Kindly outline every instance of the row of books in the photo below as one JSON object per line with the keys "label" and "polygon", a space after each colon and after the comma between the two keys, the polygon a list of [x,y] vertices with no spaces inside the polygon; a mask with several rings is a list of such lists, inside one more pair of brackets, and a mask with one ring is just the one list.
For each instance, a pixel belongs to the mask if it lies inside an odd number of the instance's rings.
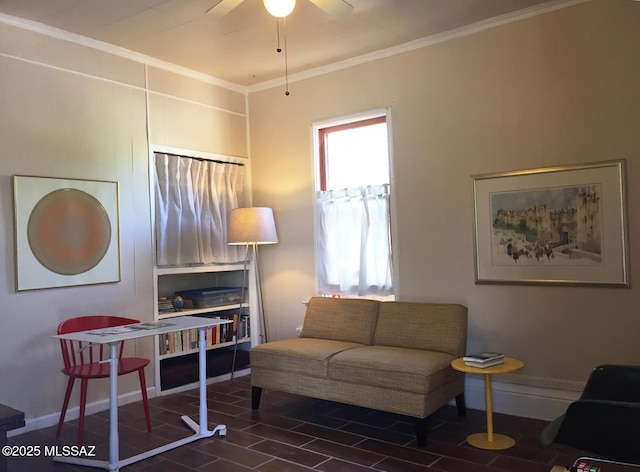
{"label": "row of books", "polygon": [[[208,348],[220,343],[234,342],[237,334],[238,340],[247,339],[250,335],[250,317],[247,315],[224,315],[222,316],[211,316],[211,318],[232,320],[234,322],[214,326],[205,330],[206,347]],[[198,329],[192,329],[175,332],[166,333],[159,336],[159,355],[178,353],[198,349]]]}
{"label": "row of books", "polygon": [[463,357],[465,365],[473,367],[481,368],[485,368],[505,363],[504,362],[504,356],[502,353],[492,352],[479,352],[481,353],[470,354]]}

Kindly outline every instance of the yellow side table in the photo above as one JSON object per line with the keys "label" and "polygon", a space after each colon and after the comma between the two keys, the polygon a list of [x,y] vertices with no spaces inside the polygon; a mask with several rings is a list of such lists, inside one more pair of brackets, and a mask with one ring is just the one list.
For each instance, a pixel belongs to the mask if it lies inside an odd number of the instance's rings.
{"label": "yellow side table", "polygon": [[457,358],[451,362],[451,366],[456,370],[467,373],[478,374],[483,374],[485,381],[486,414],[487,416],[487,433],[474,433],[467,437],[467,442],[473,446],[483,449],[496,450],[500,450],[507,449],[515,445],[515,440],[508,436],[499,434],[494,434],[493,427],[491,385],[491,374],[497,374],[510,373],[521,369],[525,366],[522,361],[505,356],[503,364],[482,368],[467,366],[464,362],[463,358]]}

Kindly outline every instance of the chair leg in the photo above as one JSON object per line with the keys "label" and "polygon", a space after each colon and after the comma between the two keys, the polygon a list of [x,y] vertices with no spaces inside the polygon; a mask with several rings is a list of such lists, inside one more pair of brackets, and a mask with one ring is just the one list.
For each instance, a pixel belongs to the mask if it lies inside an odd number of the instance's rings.
{"label": "chair leg", "polygon": [[462,417],[466,416],[466,402],[464,394],[464,390],[463,392],[456,396],[455,399],[457,410],[458,416]]}
{"label": "chair leg", "polygon": [[81,396],[80,403],[78,439],[78,446],[81,446],[83,443],[83,435],[85,415],[86,403],[87,395],[88,379],[81,379]]}
{"label": "chair leg", "polygon": [[147,395],[146,383],[144,371],[144,368],[138,370],[141,390],[146,419],[147,431],[150,432],[152,430],[150,418],[150,414]]}
{"label": "chair leg", "polygon": [[75,379],[74,377],[69,377],[66,390],[64,399],[60,415],[60,417],[55,437],[59,438],[60,436],[67,410]]}
{"label": "chair leg", "polygon": [[262,387],[260,387],[252,386],[252,410],[258,410],[259,408],[262,390]]}

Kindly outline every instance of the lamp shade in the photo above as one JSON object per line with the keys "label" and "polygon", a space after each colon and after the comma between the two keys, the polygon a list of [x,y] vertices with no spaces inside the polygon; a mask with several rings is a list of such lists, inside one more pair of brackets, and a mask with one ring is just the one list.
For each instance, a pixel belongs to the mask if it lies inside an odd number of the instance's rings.
{"label": "lamp shade", "polygon": [[295,6],[296,0],[263,0],[264,5],[266,9],[272,16],[281,18],[286,16],[290,14],[293,10]]}
{"label": "lamp shade", "polygon": [[246,208],[237,208],[232,210],[230,216],[227,241],[229,245],[260,244],[274,244],[278,242],[277,234],[272,209],[265,207],[250,207]]}

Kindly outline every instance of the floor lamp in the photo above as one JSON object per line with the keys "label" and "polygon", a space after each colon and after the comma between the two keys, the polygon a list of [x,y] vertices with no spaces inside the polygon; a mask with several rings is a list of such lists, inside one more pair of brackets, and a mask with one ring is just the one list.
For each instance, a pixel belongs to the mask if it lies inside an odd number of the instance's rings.
{"label": "floor lamp", "polygon": [[[260,343],[267,342],[267,325],[264,313],[260,276],[258,246],[264,244],[274,244],[278,242],[277,234],[272,209],[265,207],[251,207],[247,208],[236,208],[231,211],[229,222],[227,244],[232,245],[245,245],[245,251],[243,277],[241,292],[240,315],[242,315],[242,309],[246,290],[248,286],[248,272],[247,268],[250,257],[249,249],[252,249],[255,265],[257,300],[258,304],[257,311],[259,323],[259,331]],[[236,331],[231,377],[232,379],[234,373],[238,339]]]}

